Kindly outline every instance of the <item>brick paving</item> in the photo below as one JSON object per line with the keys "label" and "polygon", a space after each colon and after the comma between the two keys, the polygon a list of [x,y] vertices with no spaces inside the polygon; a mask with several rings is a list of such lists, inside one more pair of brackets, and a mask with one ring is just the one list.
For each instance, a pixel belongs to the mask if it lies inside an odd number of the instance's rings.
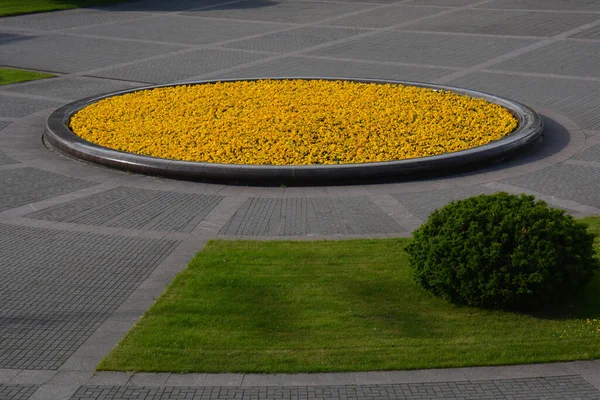
{"label": "brick paving", "polygon": [[[52,79],[0,86],[0,358],[0,399],[21,399],[330,398],[583,399],[600,398],[600,362],[591,362],[425,371],[399,371],[386,373],[293,375],[289,376],[94,373],[94,367],[131,327],[206,240],[213,238],[337,238],[406,236],[434,210],[452,200],[500,190],[531,193],[576,216],[600,214],[600,0],[170,0],[140,0],[110,6],[0,18],[0,66],[37,69],[59,75]],[[412,80],[460,86],[497,94],[531,105],[543,116],[547,129],[542,143],[514,159],[452,176],[384,184],[331,187],[248,187],[174,181],[110,170],[72,160],[49,151],[40,140],[46,117],[60,105],[92,95],[151,84],[200,79],[263,77],[268,76],[328,76]]]}

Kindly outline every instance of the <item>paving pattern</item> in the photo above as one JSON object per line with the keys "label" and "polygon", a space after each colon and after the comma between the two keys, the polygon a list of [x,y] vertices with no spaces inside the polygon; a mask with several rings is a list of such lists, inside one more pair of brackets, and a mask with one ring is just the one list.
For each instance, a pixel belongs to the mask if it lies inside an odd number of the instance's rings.
{"label": "paving pattern", "polygon": [[598,399],[598,391],[590,384],[580,377],[574,376],[564,377],[523,379],[470,382],[420,383],[410,384],[337,386],[263,387],[206,387],[198,388],[174,387],[152,388],[112,387],[81,387],[71,399],[76,400],[114,400],[135,399],[144,400],[201,399],[341,399],[371,400],[396,399],[414,400],[421,399],[450,399],[465,400],[472,399],[491,400],[511,398],[515,400],[554,399],[574,399],[587,400]]}
{"label": "paving pattern", "polygon": [[[407,236],[434,210],[453,200],[501,190],[516,193],[532,193],[578,217],[600,212],[600,0],[137,0],[110,6],[0,18],[0,66],[35,69],[55,73],[55,78],[0,87],[0,335],[0,399],[232,399],[385,398],[428,399],[600,399],[600,362],[359,374],[275,375],[146,374],[94,373],[94,367],[123,336],[209,238],[339,238]],[[59,106],[89,96],[151,84],[191,80],[272,76],[328,76],[411,80],[459,86],[493,93],[529,104],[541,113],[547,126],[544,138],[531,150],[505,162],[450,176],[382,184],[320,187],[248,187],[176,181],[110,170],[72,160],[48,150],[40,140],[46,117]]]}

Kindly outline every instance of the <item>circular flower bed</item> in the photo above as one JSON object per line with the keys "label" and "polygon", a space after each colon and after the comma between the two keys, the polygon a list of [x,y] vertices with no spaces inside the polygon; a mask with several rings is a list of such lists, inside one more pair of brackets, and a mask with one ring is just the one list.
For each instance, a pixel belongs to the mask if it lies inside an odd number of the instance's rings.
{"label": "circular flower bed", "polygon": [[197,85],[155,88],[107,98],[87,106],[75,113],[69,121],[69,127],[75,134],[88,141],[106,147],[132,153],[176,160],[229,164],[293,165],[342,164],[403,160],[454,152],[484,145],[502,138],[517,129],[518,121],[507,109],[484,100],[447,91],[401,85],[319,80],[259,80],[226,82]]}

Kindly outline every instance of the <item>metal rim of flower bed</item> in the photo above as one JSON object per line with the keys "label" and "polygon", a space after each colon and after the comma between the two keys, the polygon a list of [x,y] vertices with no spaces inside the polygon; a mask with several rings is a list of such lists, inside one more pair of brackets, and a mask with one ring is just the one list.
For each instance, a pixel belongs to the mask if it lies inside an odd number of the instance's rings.
{"label": "metal rim of flower bed", "polygon": [[[44,140],[47,145],[71,157],[108,167],[139,173],[170,178],[219,183],[246,184],[296,184],[309,185],[358,183],[387,180],[395,180],[447,173],[471,167],[476,167],[490,161],[507,158],[535,142],[543,134],[543,121],[535,111],[520,103],[494,95],[477,91],[449,86],[407,81],[318,77],[263,77],[265,78],[207,80],[148,86],[95,96],[68,104],[54,111],[47,120],[44,133]],[[392,161],[349,164],[317,165],[292,165],[286,166],[229,164],[183,161],[133,154],[96,145],[79,137],[68,128],[68,123],[72,115],[83,108],[106,98],[150,89],[186,85],[210,84],[220,82],[255,81],[264,79],[281,80],[313,80],[350,81],[362,83],[395,84],[449,91],[476,98],[480,98],[507,108],[518,120],[518,127],[514,132],[496,141],[470,149],[438,155]]]}

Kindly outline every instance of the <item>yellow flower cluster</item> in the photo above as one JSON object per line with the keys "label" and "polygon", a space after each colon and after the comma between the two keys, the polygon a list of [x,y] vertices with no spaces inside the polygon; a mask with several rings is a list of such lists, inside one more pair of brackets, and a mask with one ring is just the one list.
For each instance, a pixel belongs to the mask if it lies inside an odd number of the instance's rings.
{"label": "yellow flower cluster", "polygon": [[573,322],[568,324],[564,329],[555,331],[560,338],[577,338],[596,337],[600,337],[600,319],[589,319],[579,319],[573,320]]}
{"label": "yellow flower cluster", "polygon": [[435,155],[463,150],[495,141],[512,132],[517,127],[518,121],[509,111],[495,104],[450,92],[390,84],[370,84],[344,81],[304,80],[262,80],[215,83],[152,89],[108,98],[86,107],[75,114],[70,121],[70,130],[84,139],[102,146],[128,152],[170,159],[235,164],[296,165],[358,163],[397,160]]}

